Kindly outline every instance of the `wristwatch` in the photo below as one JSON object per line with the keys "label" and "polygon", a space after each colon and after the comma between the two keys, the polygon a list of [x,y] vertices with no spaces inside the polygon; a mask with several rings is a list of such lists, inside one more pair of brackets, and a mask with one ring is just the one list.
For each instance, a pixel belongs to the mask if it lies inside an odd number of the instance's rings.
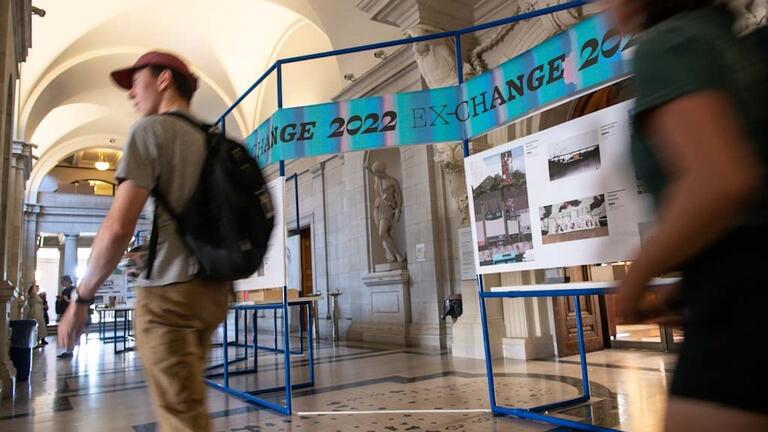
{"label": "wristwatch", "polygon": [[94,298],[90,298],[90,299],[80,296],[79,292],[75,289],[73,292],[74,299],[75,303],[89,306],[93,304],[94,302]]}

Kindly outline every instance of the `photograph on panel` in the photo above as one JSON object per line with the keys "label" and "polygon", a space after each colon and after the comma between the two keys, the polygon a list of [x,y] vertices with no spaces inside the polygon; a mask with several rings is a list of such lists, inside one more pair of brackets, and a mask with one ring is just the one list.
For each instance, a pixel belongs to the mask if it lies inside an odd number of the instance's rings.
{"label": "photograph on panel", "polygon": [[566,178],[574,175],[592,172],[599,170],[601,165],[601,161],[598,132],[596,129],[588,132],[577,135],[564,140],[551,143],[548,146],[548,163],[549,177],[550,181],[554,181]]}
{"label": "photograph on panel", "polygon": [[483,159],[485,178],[472,192],[475,212],[475,227],[481,266],[533,261],[533,250],[524,150],[521,146],[506,152]]}
{"label": "photograph on panel", "polygon": [[604,194],[540,207],[540,216],[543,244],[550,244],[609,236],[606,200]]}

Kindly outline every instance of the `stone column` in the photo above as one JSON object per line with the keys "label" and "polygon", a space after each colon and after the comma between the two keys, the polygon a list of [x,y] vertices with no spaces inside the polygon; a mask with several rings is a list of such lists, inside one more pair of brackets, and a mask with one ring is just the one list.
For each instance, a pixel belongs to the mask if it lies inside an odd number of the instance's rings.
{"label": "stone column", "polygon": [[17,240],[15,268],[16,274],[16,282],[18,287],[22,289],[28,288],[22,278],[22,266],[24,242],[25,238],[24,210],[24,206],[26,183],[26,165],[25,156],[21,155],[17,160],[16,179],[16,184],[15,184],[17,196],[16,197],[14,220],[14,228],[16,232]]}
{"label": "stone column", "polygon": [[36,205],[29,205],[25,204],[24,219],[24,246],[22,260],[22,276],[23,286],[30,286],[35,280],[35,273],[37,261],[38,239],[37,222],[38,214],[40,210],[40,206]]}
{"label": "stone column", "polygon": [[64,275],[69,275],[75,283],[77,262],[77,243],[79,235],[78,233],[65,233],[63,262],[64,262]]}
{"label": "stone column", "polygon": [[450,292],[450,281],[447,272],[447,258],[439,246],[440,236],[438,229],[439,221],[435,169],[432,159],[432,149],[427,146],[414,146],[401,150],[401,163],[403,167],[403,196],[408,264],[411,280],[410,294],[411,318],[409,341],[412,345],[433,347],[441,349],[447,347],[447,336],[446,323],[439,318],[443,300]]}
{"label": "stone column", "polygon": [[[503,340],[503,353],[505,358],[519,359],[521,360],[552,357],[555,353],[554,334],[554,320],[550,298],[520,298],[518,299],[504,299],[503,304],[504,318],[506,326],[506,336]],[[533,272],[523,272],[507,273],[500,275],[503,286],[518,286],[545,282],[545,276],[543,270]]]}
{"label": "stone column", "polygon": [[313,231],[313,237],[312,241],[313,247],[312,251],[315,263],[314,273],[315,279],[315,292],[322,293],[325,295],[317,303],[317,308],[316,313],[326,325],[331,318],[330,299],[329,292],[330,288],[329,284],[328,263],[327,235],[326,198],[325,175],[325,162],[322,162],[309,169],[312,177],[312,192],[316,200],[315,205],[314,222],[312,227]]}
{"label": "stone column", "polygon": [[4,278],[16,286],[14,279],[15,273],[13,269],[15,268],[14,264],[18,258],[18,253],[14,254],[15,247],[14,235],[17,231],[13,229],[14,225],[14,213],[16,198],[16,192],[15,157],[10,154],[7,176],[5,180],[7,197],[6,201],[5,214],[6,218],[3,222],[5,232],[3,250],[4,248]]}
{"label": "stone column", "polygon": [[9,333],[8,319],[10,306],[9,301],[13,295],[14,287],[6,281],[0,280],[0,393],[3,399],[9,399],[13,397],[16,371],[8,356],[9,348],[9,340],[7,336]]}
{"label": "stone column", "polygon": [[5,263],[5,278],[17,288],[12,302],[11,319],[17,319],[23,316],[21,309],[24,305],[25,292],[21,282],[21,271],[22,225],[24,193],[26,179],[31,167],[31,145],[14,140],[11,167],[9,174],[9,196],[6,226]]}
{"label": "stone column", "polygon": [[65,261],[64,259],[65,255],[64,240],[63,235],[60,235],[60,239],[58,248],[59,254],[59,267],[58,278],[57,282],[59,285],[58,291],[60,295],[62,289],[60,283],[61,277],[65,276]]}
{"label": "stone column", "polygon": [[[461,286],[463,313],[453,325],[453,335],[452,356],[457,357],[465,357],[479,359],[485,359],[479,302],[478,287],[475,281],[463,281]],[[502,357],[502,344],[505,331],[502,310],[502,302],[497,299],[486,300],[486,307],[489,344],[492,358]],[[498,275],[489,275],[484,278],[484,284],[487,292],[493,286],[500,286],[500,280]]]}
{"label": "stone column", "polygon": [[[453,225],[442,212],[444,208],[441,179],[434,162],[435,154],[430,145],[401,149],[401,164],[403,168],[403,199],[405,207],[407,253],[410,282],[411,323],[408,337],[410,345],[429,346],[439,348],[447,346],[447,330],[445,322],[440,319],[443,300],[453,292],[452,284],[458,284],[451,265],[455,258],[455,252],[450,247],[451,243],[447,233],[455,231]],[[439,2],[418,0],[361,0],[357,7],[370,15],[373,21],[397,26],[405,33],[413,35],[417,32],[465,27],[473,23],[475,0],[444,0]],[[429,85],[436,83],[440,86],[449,84],[431,74],[424,74],[424,68],[436,64],[454,64],[455,58],[453,51],[439,50],[432,46],[432,50],[422,46],[417,52],[439,52],[436,61],[426,65],[419,58],[415,58],[424,78]],[[450,75],[449,80],[457,80],[454,67],[453,73],[440,70],[438,76]],[[464,49],[470,48],[473,43],[473,36],[467,36],[464,40]]]}
{"label": "stone column", "polygon": [[17,158],[17,168],[16,172],[17,180],[17,212],[18,222],[17,229],[19,241],[17,251],[17,282],[20,288],[28,288],[34,280],[34,273],[25,279],[24,270],[28,260],[25,254],[28,242],[32,241],[32,250],[34,250],[35,238],[35,234],[34,229],[31,235],[31,239],[28,238],[31,233],[28,232],[25,215],[25,206],[26,186],[31,174],[33,162],[33,156],[32,152],[35,145],[28,143],[18,141],[14,143],[20,145],[20,154]]}

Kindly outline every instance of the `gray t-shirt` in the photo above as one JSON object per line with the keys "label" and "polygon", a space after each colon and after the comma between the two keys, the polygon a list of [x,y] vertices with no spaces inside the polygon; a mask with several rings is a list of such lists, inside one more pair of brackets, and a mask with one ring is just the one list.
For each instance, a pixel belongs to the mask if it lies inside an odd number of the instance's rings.
{"label": "gray t-shirt", "polygon": [[[141,187],[151,190],[157,188],[176,214],[181,211],[196,188],[206,153],[206,144],[204,132],[182,119],[167,115],[156,115],[143,118],[135,123],[130,132],[116,174],[117,181],[131,180]],[[163,206],[159,205],[157,212],[158,239],[157,250],[150,280],[146,279],[146,270],[143,271],[137,281],[138,286],[161,286],[190,280],[194,278],[198,270],[198,262],[185,245],[178,233],[174,219]],[[154,198],[150,198],[150,205],[154,208]]]}

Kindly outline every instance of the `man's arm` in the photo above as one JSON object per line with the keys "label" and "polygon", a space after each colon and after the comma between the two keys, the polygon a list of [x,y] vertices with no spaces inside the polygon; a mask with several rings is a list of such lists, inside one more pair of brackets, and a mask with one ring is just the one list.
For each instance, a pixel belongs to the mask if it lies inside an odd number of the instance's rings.
{"label": "man's arm", "polygon": [[115,269],[131,239],[139,216],[151,191],[137,185],[129,179],[120,184],[115,195],[113,203],[94,240],[85,275],[78,288],[79,296],[92,299],[98,289]]}
{"label": "man's arm", "polygon": [[[132,236],[137,220],[150,193],[148,189],[141,187],[131,180],[127,180],[118,187],[111,207],[95,238],[85,275],[78,289],[79,295],[90,300],[99,288],[112,272],[119,262]],[[59,344],[71,349],[79,338],[88,316],[88,305],[71,301],[58,327]]]}

